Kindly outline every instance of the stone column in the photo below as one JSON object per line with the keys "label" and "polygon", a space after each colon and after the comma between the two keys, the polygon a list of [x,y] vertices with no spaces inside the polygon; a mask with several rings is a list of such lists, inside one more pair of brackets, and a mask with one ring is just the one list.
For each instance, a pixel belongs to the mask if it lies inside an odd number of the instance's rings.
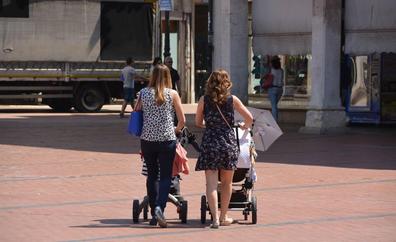
{"label": "stone column", "polygon": [[322,133],[343,131],[346,123],[345,114],[345,109],[341,106],[340,93],[340,74],[341,22],[342,0],[313,0],[313,7],[312,30],[312,83],[311,96],[308,109],[306,116],[305,126],[300,129],[301,132],[312,133]]}
{"label": "stone column", "polygon": [[244,0],[223,0],[219,1],[215,0],[213,3],[214,18],[213,16],[214,40],[213,63],[213,70],[220,68],[224,69],[229,72],[233,84],[232,93],[240,98],[242,102],[247,103],[248,101],[248,78],[249,74],[248,69],[248,1]]}

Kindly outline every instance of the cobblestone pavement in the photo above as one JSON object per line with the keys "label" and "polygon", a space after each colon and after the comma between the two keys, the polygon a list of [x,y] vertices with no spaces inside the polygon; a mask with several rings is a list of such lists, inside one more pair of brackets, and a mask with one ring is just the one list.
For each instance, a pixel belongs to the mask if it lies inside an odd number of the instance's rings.
{"label": "cobblestone pavement", "polygon": [[[258,224],[250,225],[250,218],[244,222],[242,213],[233,211],[229,214],[240,222],[214,231],[200,223],[200,198],[205,188],[203,172],[192,172],[189,176],[184,175],[181,185],[182,194],[188,202],[188,224],[180,224],[174,205],[168,204],[165,214],[169,221],[169,229],[149,226],[147,220],[133,225],[131,218],[132,199],[142,199],[145,194],[145,179],[140,175],[141,163],[138,156],[139,141],[125,132],[128,119],[119,119],[117,111],[120,106],[106,106],[103,112],[95,114],[65,113],[54,113],[44,106],[0,106],[0,241],[201,241],[396,241],[396,132],[390,128],[364,127],[352,128],[348,134],[326,135],[309,135],[297,133],[297,127],[283,126],[285,133],[266,153],[260,152],[257,164],[258,181],[255,185],[254,193],[258,200]],[[188,146],[190,167],[194,167],[198,153]],[[195,105],[185,105],[191,127]],[[200,137],[201,130],[191,128]]]}

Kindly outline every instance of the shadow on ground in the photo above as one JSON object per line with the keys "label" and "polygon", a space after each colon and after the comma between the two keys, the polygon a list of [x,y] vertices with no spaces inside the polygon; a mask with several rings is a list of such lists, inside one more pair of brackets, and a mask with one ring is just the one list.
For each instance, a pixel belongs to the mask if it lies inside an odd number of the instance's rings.
{"label": "shadow on ground", "polygon": [[[151,226],[148,224],[149,220],[139,221],[139,223],[133,223],[132,219],[101,219],[99,220],[93,220],[94,224],[76,226],[72,226],[70,227],[79,228],[119,228],[123,227],[134,228],[148,228],[146,229],[158,228],[158,226]],[[208,226],[207,224],[201,224],[200,220],[196,219],[194,219],[188,220],[186,224],[181,223],[179,220],[168,219],[167,222],[168,223],[168,227],[173,228],[204,228]]]}
{"label": "shadow on ground", "polygon": [[[3,118],[0,115],[0,144],[62,149],[99,152],[120,153],[126,154],[139,153],[140,149],[140,139],[127,133],[127,127],[129,119],[129,115],[122,119],[119,118],[118,113],[114,111],[100,112],[100,114],[60,113],[55,113],[50,110],[46,111],[41,109],[38,114],[34,109],[32,112],[14,115],[12,118]],[[195,158],[199,155],[191,146],[187,147],[190,157]],[[200,142],[202,130],[192,128]],[[187,114],[187,120],[193,120],[193,114]],[[187,122],[188,127],[193,126],[192,122]]]}
{"label": "shadow on ground", "polygon": [[139,149],[138,145],[140,141],[135,137],[130,136],[126,130],[128,122],[127,118],[122,119],[116,114],[101,113],[100,115],[78,114],[31,115],[18,115],[17,118],[5,119],[0,119],[0,131],[2,134],[0,137],[0,144],[29,146],[38,147],[45,147],[59,149],[119,153],[138,153]]}
{"label": "shadow on ground", "polygon": [[[10,118],[0,118],[0,144],[51,148],[58,149],[67,149],[81,151],[105,152],[127,154],[138,153],[140,146],[139,138],[129,135],[126,131],[129,118],[120,119],[117,111],[109,111],[96,114],[64,113],[52,113],[49,109],[47,113],[37,113],[33,112],[14,115]],[[260,152],[257,162],[341,167],[350,168],[379,169],[396,169],[396,133],[393,128],[381,127],[350,127],[348,133],[333,135],[311,135],[298,133],[298,126],[280,124],[285,133],[265,152]],[[194,114],[187,114],[187,125],[197,137],[198,142],[201,142],[202,130],[193,126]],[[189,158],[197,158],[198,154],[191,146],[187,146]]]}
{"label": "shadow on ground", "polygon": [[306,165],[326,166],[352,168],[375,169],[396,169],[396,134],[395,130],[389,127],[349,127],[347,133],[341,134],[315,135],[302,134],[294,131],[286,133],[275,142],[267,152],[259,152],[258,162]]}

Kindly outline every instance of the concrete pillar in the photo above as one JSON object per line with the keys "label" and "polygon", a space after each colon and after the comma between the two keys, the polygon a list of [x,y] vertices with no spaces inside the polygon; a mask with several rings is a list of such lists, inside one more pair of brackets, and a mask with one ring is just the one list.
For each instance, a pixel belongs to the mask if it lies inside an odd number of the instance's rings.
{"label": "concrete pillar", "polygon": [[324,133],[344,130],[346,121],[344,108],[341,106],[340,95],[340,63],[341,29],[341,22],[342,0],[313,0],[313,7],[312,30],[312,85],[310,102],[306,116],[305,127],[300,129],[301,132],[312,133]]}
{"label": "concrete pillar", "polygon": [[213,70],[220,68],[224,69],[229,72],[231,80],[233,83],[232,93],[240,98],[242,102],[247,103],[248,101],[248,37],[248,1],[244,0],[223,0],[219,1],[213,1],[213,12],[214,10],[213,25],[214,33]]}
{"label": "concrete pillar", "polygon": [[183,42],[183,46],[179,46],[179,60],[183,60],[182,63],[182,73],[179,72],[181,80],[182,98],[182,103],[191,103],[195,102],[194,77],[194,38],[194,20],[195,6],[193,0],[182,0],[181,3],[183,11],[182,15],[182,19],[179,32],[179,44]]}

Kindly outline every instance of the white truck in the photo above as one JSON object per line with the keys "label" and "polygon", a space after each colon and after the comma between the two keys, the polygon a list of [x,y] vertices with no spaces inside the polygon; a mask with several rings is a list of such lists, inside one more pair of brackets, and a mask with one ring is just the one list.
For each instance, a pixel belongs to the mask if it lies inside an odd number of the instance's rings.
{"label": "white truck", "polygon": [[122,98],[122,83],[120,79],[120,69],[124,67],[126,58],[131,57],[136,61],[134,66],[143,77],[148,75],[152,59],[159,54],[160,21],[157,1],[142,0],[138,1],[64,0],[10,0],[0,2],[0,59],[0,103],[15,104],[28,100],[33,101],[39,100],[57,111],[67,111],[73,108],[80,112],[98,112],[104,104],[108,103],[114,98]]}

